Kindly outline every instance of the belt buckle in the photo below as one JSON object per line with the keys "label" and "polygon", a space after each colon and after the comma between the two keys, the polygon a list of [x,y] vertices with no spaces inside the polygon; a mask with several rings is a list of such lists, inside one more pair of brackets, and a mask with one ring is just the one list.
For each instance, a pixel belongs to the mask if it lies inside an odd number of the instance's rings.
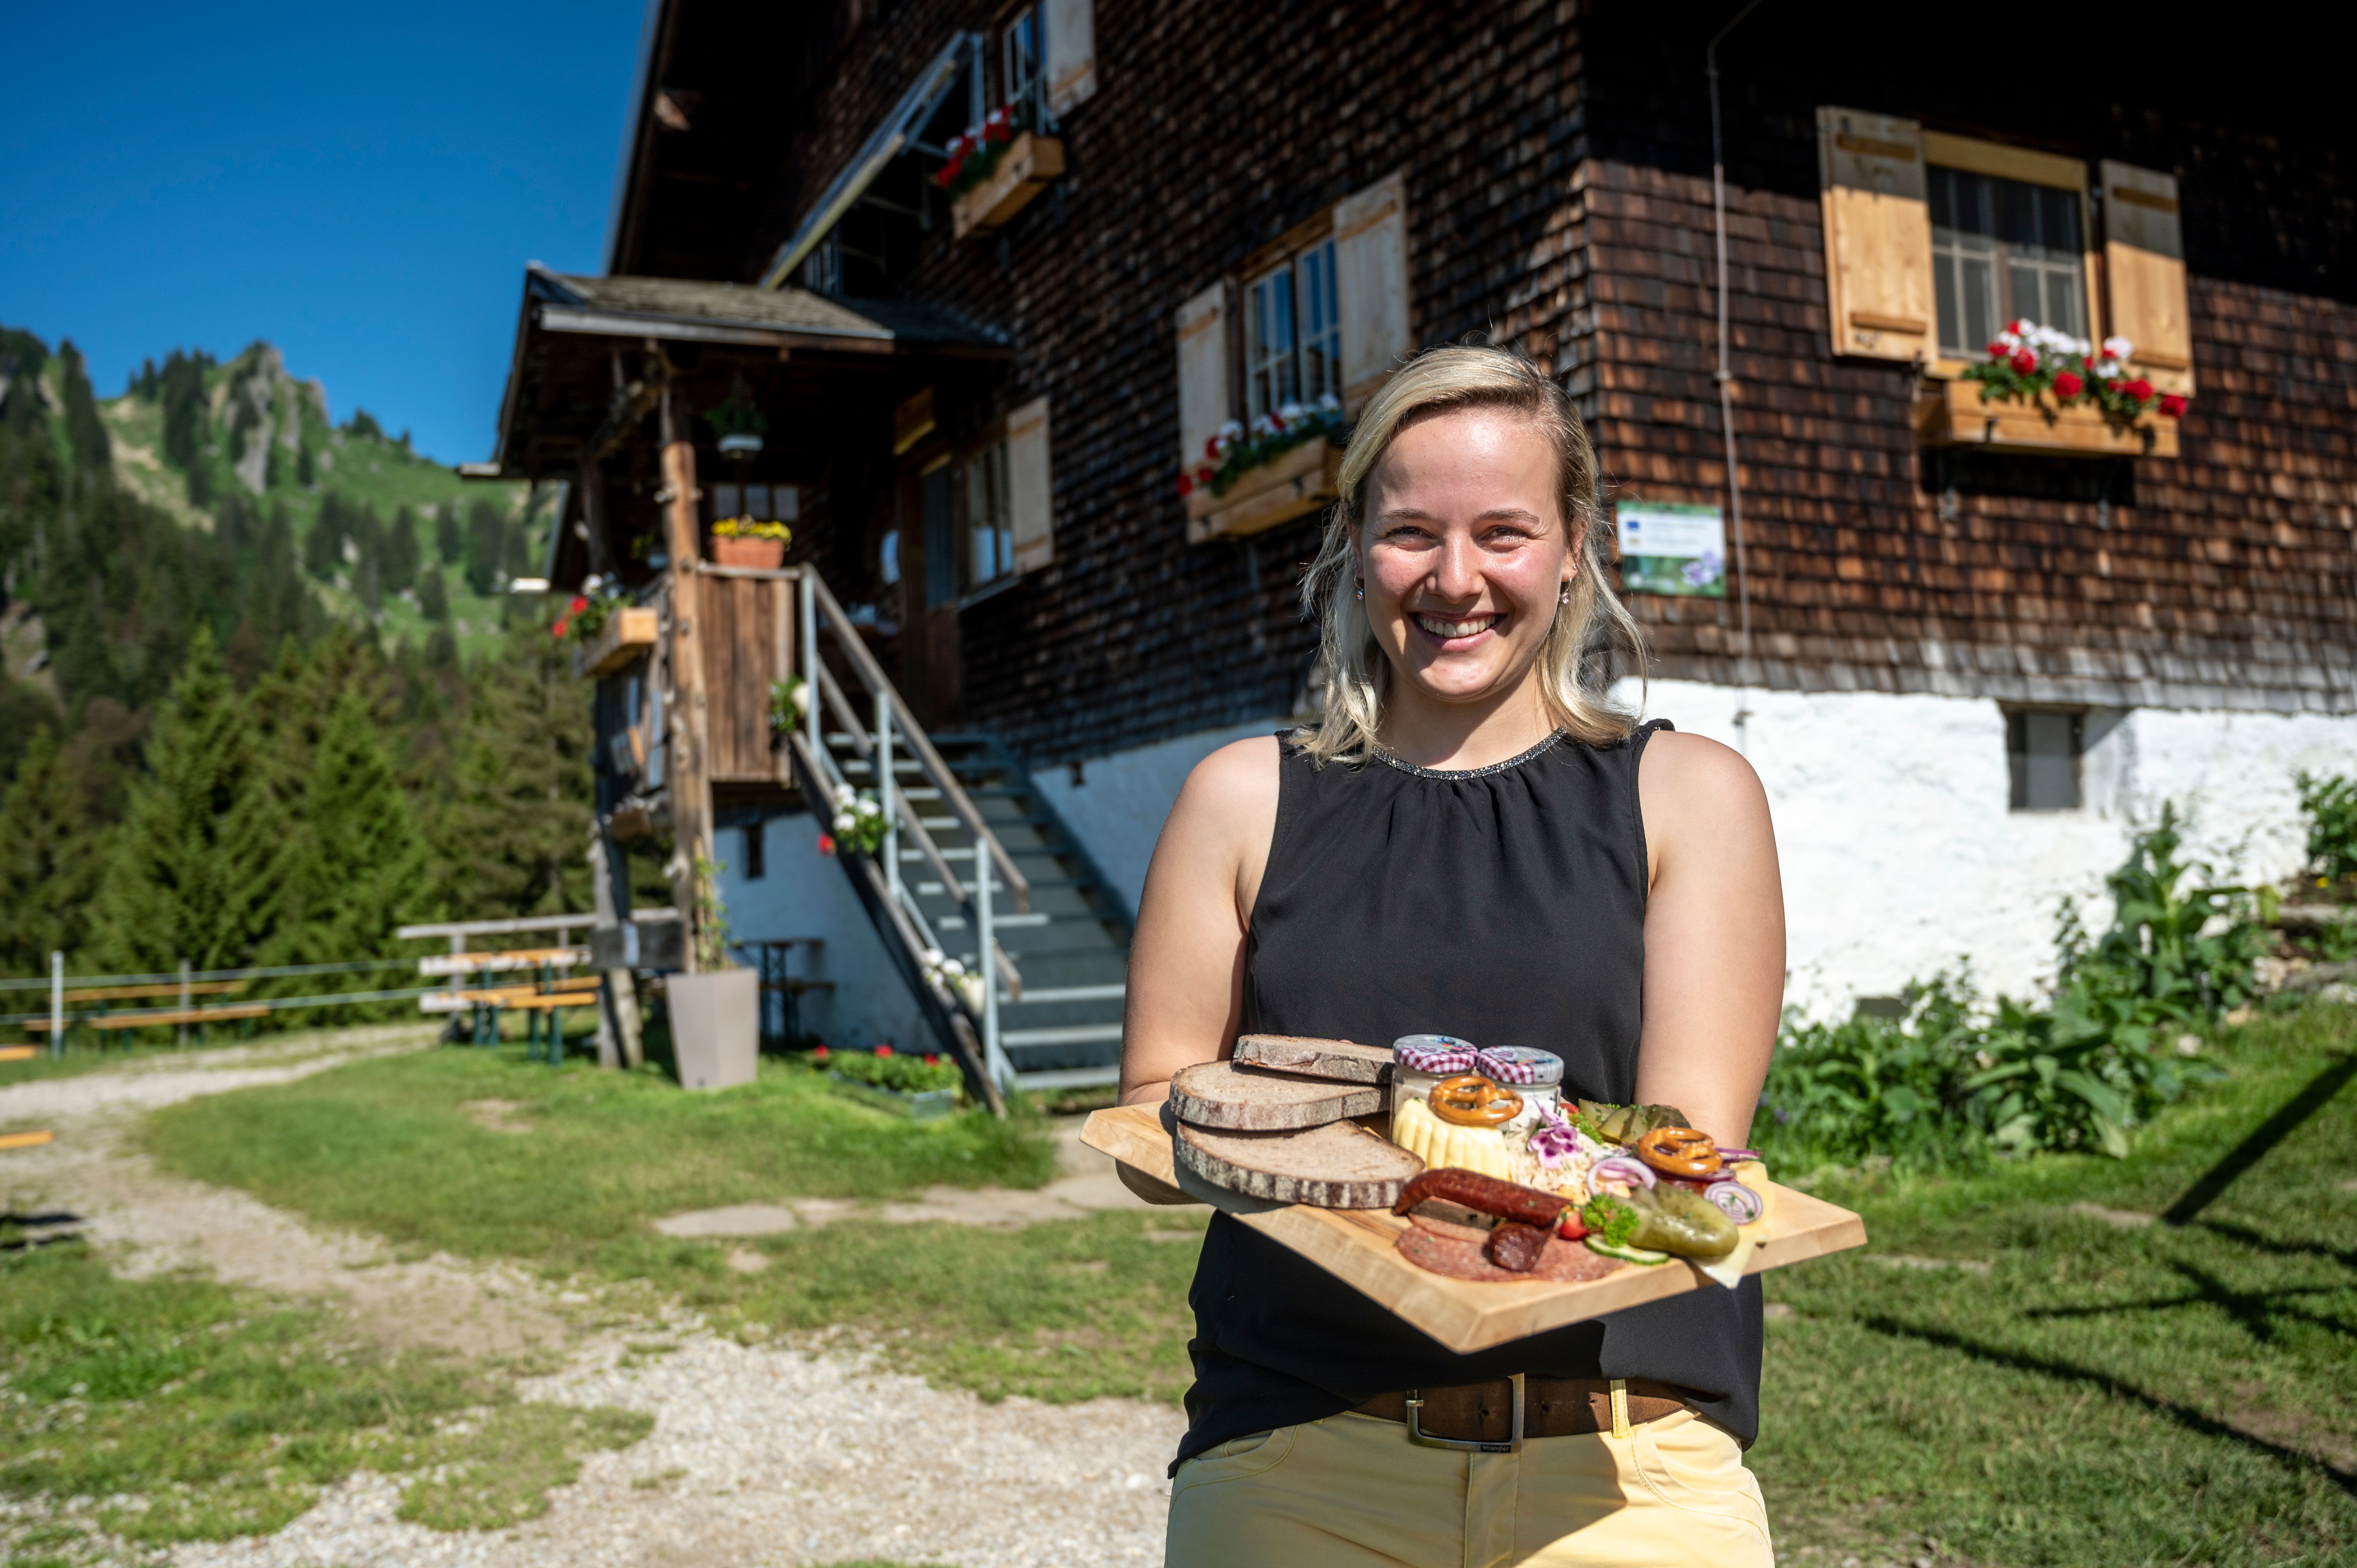
{"label": "belt buckle", "polygon": [[1512,1438],[1505,1443],[1448,1439],[1421,1432],[1418,1412],[1423,1404],[1419,1390],[1411,1391],[1405,1400],[1407,1431],[1410,1443],[1421,1445],[1459,1451],[1493,1454],[1519,1453],[1523,1446],[1525,1410],[1525,1374],[1510,1374],[1512,1391]]}

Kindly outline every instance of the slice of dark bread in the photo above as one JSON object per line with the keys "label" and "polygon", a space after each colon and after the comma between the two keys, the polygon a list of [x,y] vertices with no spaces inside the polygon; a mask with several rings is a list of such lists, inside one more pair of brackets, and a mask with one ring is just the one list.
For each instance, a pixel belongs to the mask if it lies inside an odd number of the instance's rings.
{"label": "slice of dark bread", "polygon": [[1372,1085],[1388,1083],[1394,1059],[1391,1047],[1363,1045],[1350,1041],[1248,1034],[1238,1038],[1232,1058],[1238,1064],[1289,1072],[1309,1077]]}
{"label": "slice of dark bread", "polygon": [[1383,1091],[1377,1088],[1238,1067],[1223,1060],[1184,1068],[1170,1079],[1169,1102],[1177,1120],[1199,1126],[1235,1130],[1281,1131],[1308,1128],[1354,1117],[1379,1113],[1383,1108]]}
{"label": "slice of dark bread", "polygon": [[1180,1167],[1207,1182],[1255,1197],[1334,1208],[1387,1208],[1396,1202],[1403,1185],[1424,1168],[1420,1158],[1351,1122],[1338,1122],[1301,1132],[1220,1131],[1178,1124],[1174,1131],[1174,1159]]}

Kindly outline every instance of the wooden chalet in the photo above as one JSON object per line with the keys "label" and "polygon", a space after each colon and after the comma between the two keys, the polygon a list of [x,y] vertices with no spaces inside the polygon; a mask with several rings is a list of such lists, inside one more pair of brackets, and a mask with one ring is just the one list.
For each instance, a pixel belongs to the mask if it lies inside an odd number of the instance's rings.
{"label": "wooden chalet", "polygon": [[[2357,223],[2350,137],[2281,6],[2193,24],[1989,6],[1972,28],[1850,3],[1244,5],[1227,0],[829,0],[796,8],[655,0],[606,278],[528,271],[495,461],[486,472],[568,483],[551,581],[625,595],[583,668],[597,677],[601,821],[615,833],[669,825],[683,915],[696,919],[695,857],[742,830],[797,918],[834,919],[791,889],[850,874],[865,929],[823,930],[845,994],[866,971],[906,991],[928,1036],[1043,1084],[1111,1070],[1129,915],[1163,808],[1202,753],[1315,703],[1314,638],[1294,600],[1331,487],[1339,428],[1211,492],[1178,485],[1223,424],[1326,402],[1344,425],[1404,353],[1481,333],[1551,366],[1580,402],[1610,478],[1624,591],[1653,641],[1628,699],[1744,747],[1770,787],[1785,849],[1797,997],[1833,1004],[1971,955],[1990,983],[2033,984],[2060,895],[2096,895],[2131,826],[2175,800],[2225,871],[2279,875],[2298,853],[2291,773],[2357,767]],[[2132,338],[2136,372],[2189,405],[2132,420],[1985,400],[1966,371],[2018,317],[2087,339]],[[891,838],[828,869],[813,850],[845,789],[876,794]],[[720,565],[713,529],[729,519],[784,521],[792,542],[776,568]]]}

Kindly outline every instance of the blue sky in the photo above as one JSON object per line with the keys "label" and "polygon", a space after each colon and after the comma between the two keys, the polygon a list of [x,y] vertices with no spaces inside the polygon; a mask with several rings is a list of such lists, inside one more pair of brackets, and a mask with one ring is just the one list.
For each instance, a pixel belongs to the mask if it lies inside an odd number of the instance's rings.
{"label": "blue sky", "polygon": [[0,323],[77,342],[102,395],[114,395],[142,359],[184,345],[227,357],[259,337],[280,346],[294,374],[323,380],[339,422],[358,404],[446,463],[488,456],[527,259],[571,271],[599,272],[643,20],[643,0],[393,6],[42,5],[0,0],[9,91],[0,127]]}

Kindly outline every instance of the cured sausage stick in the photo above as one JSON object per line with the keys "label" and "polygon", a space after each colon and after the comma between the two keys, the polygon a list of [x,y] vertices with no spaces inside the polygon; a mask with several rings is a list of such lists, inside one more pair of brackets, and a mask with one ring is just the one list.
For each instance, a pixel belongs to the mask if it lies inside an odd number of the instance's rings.
{"label": "cured sausage stick", "polygon": [[1404,1216],[1424,1200],[1437,1198],[1499,1218],[1526,1225],[1553,1228],[1568,1206],[1561,1197],[1466,1169],[1448,1167],[1426,1170],[1408,1180],[1391,1212]]}

